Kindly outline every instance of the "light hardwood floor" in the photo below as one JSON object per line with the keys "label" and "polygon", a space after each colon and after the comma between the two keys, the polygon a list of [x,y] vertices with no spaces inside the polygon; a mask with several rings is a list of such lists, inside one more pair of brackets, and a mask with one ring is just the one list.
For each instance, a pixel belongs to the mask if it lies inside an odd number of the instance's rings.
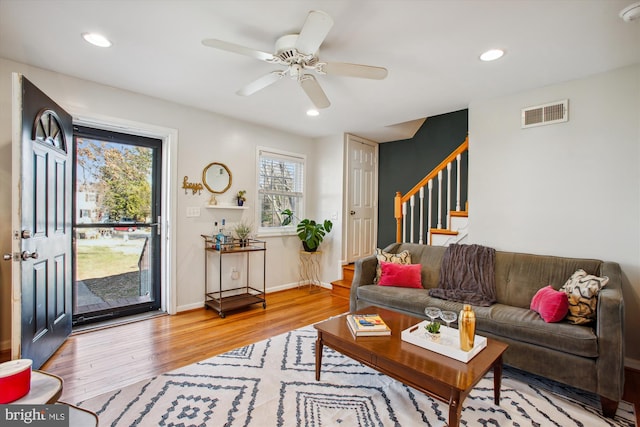
{"label": "light hardwood floor", "polygon": [[73,334],[41,369],[64,378],[63,394],[60,400],[72,403],[208,358],[242,346],[316,322],[347,311],[350,303],[347,299],[332,295],[330,290],[306,287],[267,294],[267,309],[258,304],[246,310],[228,313],[223,320],[212,310],[198,309],[171,316],[165,315],[133,323],[87,332]]}

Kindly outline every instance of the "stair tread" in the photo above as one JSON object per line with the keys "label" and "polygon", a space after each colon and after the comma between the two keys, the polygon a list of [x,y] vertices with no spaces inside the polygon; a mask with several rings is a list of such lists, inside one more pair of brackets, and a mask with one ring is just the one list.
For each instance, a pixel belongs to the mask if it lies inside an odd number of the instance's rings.
{"label": "stair tread", "polygon": [[345,280],[335,280],[337,281],[333,281],[330,283],[334,286],[351,288],[351,281]]}
{"label": "stair tread", "polygon": [[452,235],[458,235],[459,233],[460,232],[448,229],[431,228],[430,230],[431,234],[435,234]]}
{"label": "stair tread", "polygon": [[468,211],[451,211],[450,214],[453,217],[468,217]]}

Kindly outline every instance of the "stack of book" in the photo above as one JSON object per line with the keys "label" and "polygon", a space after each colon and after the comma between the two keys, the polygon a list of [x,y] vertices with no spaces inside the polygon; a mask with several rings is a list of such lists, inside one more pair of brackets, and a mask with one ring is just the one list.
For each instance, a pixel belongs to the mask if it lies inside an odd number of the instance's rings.
{"label": "stack of book", "polygon": [[391,335],[391,331],[390,329],[378,314],[351,314],[346,316],[347,323],[353,335],[357,337],[360,336],[380,336]]}

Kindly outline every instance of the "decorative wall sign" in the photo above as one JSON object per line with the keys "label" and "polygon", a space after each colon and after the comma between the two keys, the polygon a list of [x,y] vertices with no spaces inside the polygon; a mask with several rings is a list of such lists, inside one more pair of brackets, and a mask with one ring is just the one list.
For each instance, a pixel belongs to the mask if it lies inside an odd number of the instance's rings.
{"label": "decorative wall sign", "polygon": [[204,187],[203,187],[202,183],[198,182],[197,183],[193,182],[188,182],[188,176],[184,176],[182,188],[185,189],[185,194],[187,194],[187,190],[192,190],[192,194],[195,195],[196,193],[200,194]]}

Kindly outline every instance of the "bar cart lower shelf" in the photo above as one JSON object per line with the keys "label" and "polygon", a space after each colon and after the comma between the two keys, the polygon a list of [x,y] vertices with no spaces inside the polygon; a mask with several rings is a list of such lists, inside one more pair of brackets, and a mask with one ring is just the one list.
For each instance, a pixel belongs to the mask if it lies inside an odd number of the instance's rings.
{"label": "bar cart lower shelf", "polygon": [[[243,242],[235,241],[221,245],[217,244],[212,236],[201,235],[205,241],[205,308],[210,308],[218,312],[221,318],[226,318],[226,312],[243,308],[262,302],[263,309],[266,309],[266,294],[265,290],[266,280],[266,242],[252,239]],[[246,261],[245,274],[244,278],[246,283],[244,286],[224,289],[223,276],[223,259],[232,254],[244,254]],[[249,285],[249,280],[251,275],[250,258],[257,256],[262,253],[262,289]],[[209,291],[209,254],[217,255],[218,267],[218,280],[214,291]]]}
{"label": "bar cart lower shelf", "polygon": [[[221,318],[225,318],[225,312],[242,308],[262,302],[263,308],[266,308],[266,301],[264,297],[257,294],[246,293],[219,298],[216,292],[211,292],[206,294],[205,307],[218,311]],[[253,291],[260,292],[258,290],[251,288]],[[226,290],[224,292],[233,291],[231,290]],[[240,289],[244,290],[244,288],[236,288]]]}

